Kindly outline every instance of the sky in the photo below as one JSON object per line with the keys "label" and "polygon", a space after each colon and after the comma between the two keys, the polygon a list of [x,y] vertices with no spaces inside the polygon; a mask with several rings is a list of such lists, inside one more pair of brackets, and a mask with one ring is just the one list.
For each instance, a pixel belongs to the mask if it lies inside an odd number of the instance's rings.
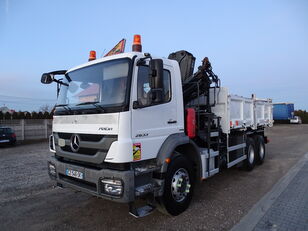
{"label": "sky", "polygon": [[308,110],[308,0],[262,0],[254,1],[240,0],[167,1],[149,1],[53,0],[0,0],[0,107],[5,105],[12,109],[34,111],[46,104],[54,104],[56,100],[56,85],[44,85],[39,82],[42,73],[56,70],[69,69],[80,64],[87,62],[89,51],[95,49],[99,58],[123,38],[127,38],[126,51],[130,51],[134,34],[140,34],[142,38],[143,51],[162,57],[168,57],[169,53],[179,50],[187,50],[196,57],[196,67],[200,65],[201,61],[205,56],[209,57],[214,71],[220,78],[223,86],[229,88],[230,93],[250,97],[253,92],[259,98],[272,98],[274,102],[294,102],[296,109]]}

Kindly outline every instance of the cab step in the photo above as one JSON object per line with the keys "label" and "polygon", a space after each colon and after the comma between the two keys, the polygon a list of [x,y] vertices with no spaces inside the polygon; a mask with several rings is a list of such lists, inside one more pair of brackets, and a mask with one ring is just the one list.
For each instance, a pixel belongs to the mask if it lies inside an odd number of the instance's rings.
{"label": "cab step", "polygon": [[129,214],[135,217],[135,218],[139,218],[144,217],[152,213],[156,208],[155,206],[148,204],[142,207],[136,208],[133,202],[129,204]]}

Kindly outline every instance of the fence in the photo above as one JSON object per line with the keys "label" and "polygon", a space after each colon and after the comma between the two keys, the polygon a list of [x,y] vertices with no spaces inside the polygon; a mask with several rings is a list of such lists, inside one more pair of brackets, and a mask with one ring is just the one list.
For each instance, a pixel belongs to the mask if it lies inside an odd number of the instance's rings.
{"label": "fence", "polygon": [[13,129],[14,130],[17,137],[17,140],[21,141],[26,140],[31,140],[48,138],[49,136],[52,132],[52,120],[50,119],[22,119],[18,120],[0,120],[0,126],[7,126]]}

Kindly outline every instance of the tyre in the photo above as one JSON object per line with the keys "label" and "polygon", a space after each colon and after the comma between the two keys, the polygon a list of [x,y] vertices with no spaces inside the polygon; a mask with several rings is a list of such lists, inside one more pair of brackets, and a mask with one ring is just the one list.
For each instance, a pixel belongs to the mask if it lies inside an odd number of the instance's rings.
{"label": "tyre", "polygon": [[245,150],[247,157],[244,162],[244,169],[248,171],[250,171],[254,168],[256,161],[256,152],[254,139],[248,137],[246,143],[246,148]]}
{"label": "tyre", "polygon": [[263,136],[259,135],[258,134],[255,138],[256,152],[257,156],[256,154],[256,164],[261,165],[264,161],[266,152],[264,139]]}
{"label": "tyre", "polygon": [[163,212],[173,216],[177,216],[183,212],[188,208],[191,201],[194,187],[194,178],[192,165],[189,160],[188,160],[182,155],[178,155],[172,160],[168,167],[165,177],[164,191],[163,196],[158,200],[163,208],[159,210]]}

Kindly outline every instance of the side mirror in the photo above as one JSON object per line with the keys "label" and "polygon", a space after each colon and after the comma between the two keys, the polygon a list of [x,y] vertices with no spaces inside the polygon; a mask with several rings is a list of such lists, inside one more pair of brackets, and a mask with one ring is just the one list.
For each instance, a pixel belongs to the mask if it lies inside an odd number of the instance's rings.
{"label": "side mirror", "polygon": [[151,59],[149,63],[150,73],[149,71],[150,79],[150,85],[151,89],[162,88],[163,86],[163,63],[162,59]]}
{"label": "side mirror", "polygon": [[149,64],[150,72],[149,71],[150,79],[150,84],[152,95],[153,102],[158,103],[162,102],[163,100],[163,63],[162,59],[151,59]]}
{"label": "side mirror", "polygon": [[44,73],[41,78],[41,83],[45,84],[49,84],[53,82],[54,80],[54,75],[53,75],[49,73]]}

